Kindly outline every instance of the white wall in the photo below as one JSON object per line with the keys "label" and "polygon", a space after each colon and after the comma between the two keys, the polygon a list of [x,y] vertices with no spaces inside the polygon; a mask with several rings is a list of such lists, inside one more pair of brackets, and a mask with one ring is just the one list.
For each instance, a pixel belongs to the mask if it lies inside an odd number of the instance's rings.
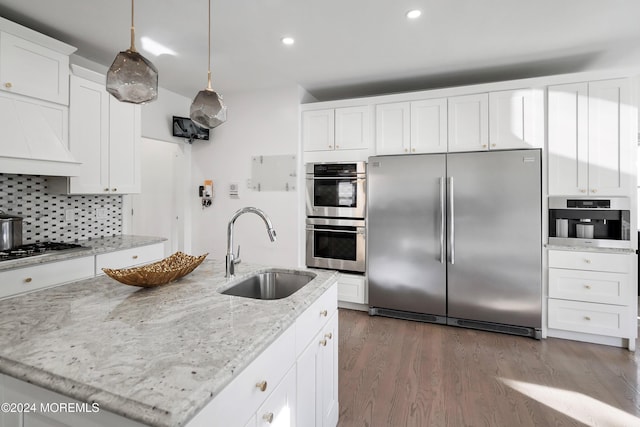
{"label": "white wall", "polygon": [[142,106],[141,114],[142,116],[142,136],[147,138],[182,144],[186,141],[184,138],[177,138],[172,136],[172,116],[189,117],[189,111],[192,100],[184,96],[175,93],[160,87],[158,90],[158,99]]}
{"label": "white wall", "polygon": [[[258,155],[276,155],[295,154],[300,160],[298,123],[299,89],[296,84],[288,87],[239,93],[224,93],[224,100],[228,107],[228,121],[212,130],[209,142],[197,141],[192,144],[192,191],[187,199],[192,205],[192,254],[209,252],[211,258],[225,259],[228,221],[235,211],[246,206],[253,206],[264,210],[270,217],[277,232],[277,242],[270,243],[263,221],[254,214],[245,214],[236,221],[235,232],[235,245],[241,244],[241,257],[243,261],[278,266],[298,266],[301,237],[299,191],[283,192],[257,192],[247,188],[247,181],[251,176],[251,157]],[[213,179],[215,196],[212,206],[201,210],[197,190],[205,179]],[[231,199],[228,195],[228,186],[234,182],[240,184],[240,199]]]}

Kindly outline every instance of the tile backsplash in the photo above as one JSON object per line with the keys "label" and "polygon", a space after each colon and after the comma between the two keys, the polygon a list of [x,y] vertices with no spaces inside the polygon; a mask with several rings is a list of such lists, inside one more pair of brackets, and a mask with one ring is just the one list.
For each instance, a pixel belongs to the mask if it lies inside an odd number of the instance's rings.
{"label": "tile backsplash", "polygon": [[23,244],[47,241],[66,242],[97,237],[102,237],[122,234],[122,195],[64,195],[47,193],[47,177],[43,176],[4,174],[0,173],[0,210],[24,217],[23,226]]}

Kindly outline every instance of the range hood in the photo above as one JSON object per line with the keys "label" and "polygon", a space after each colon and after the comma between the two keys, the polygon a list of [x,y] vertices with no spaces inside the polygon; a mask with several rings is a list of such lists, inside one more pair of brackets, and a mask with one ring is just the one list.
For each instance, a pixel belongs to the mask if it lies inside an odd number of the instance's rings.
{"label": "range hood", "polygon": [[68,107],[48,104],[3,93],[0,97],[0,173],[60,176],[77,176],[80,171],[80,164],[71,153],[68,148]]}

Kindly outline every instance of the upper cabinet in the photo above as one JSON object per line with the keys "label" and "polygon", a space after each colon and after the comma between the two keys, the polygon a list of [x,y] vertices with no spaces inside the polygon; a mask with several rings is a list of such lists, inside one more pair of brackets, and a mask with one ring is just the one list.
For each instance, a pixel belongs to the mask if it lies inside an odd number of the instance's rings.
{"label": "upper cabinet", "polygon": [[489,149],[508,149],[542,147],[542,139],[539,134],[543,126],[543,90],[528,89],[521,89],[493,92],[489,93]]}
{"label": "upper cabinet", "polygon": [[447,152],[447,102],[446,98],[407,102],[376,105],[376,151],[377,155],[390,154]]}
{"label": "upper cabinet", "polygon": [[[139,193],[141,189],[140,174],[141,163],[140,152],[141,129],[140,124],[140,106],[119,102],[106,92],[102,75],[96,75],[92,80],[74,75],[70,78],[70,149],[75,158],[82,163],[80,173],[77,177],[72,177],[52,188],[56,191],[71,194],[118,194]],[[90,71],[83,70],[82,74],[93,75]]]}
{"label": "upper cabinet", "polygon": [[488,150],[488,144],[489,135],[488,126],[488,94],[484,93],[482,94],[475,94],[452,97],[448,98],[448,151],[452,152],[461,151],[471,151]]}
{"label": "upper cabinet", "polygon": [[605,196],[628,195],[631,191],[633,172],[631,158],[632,143],[630,89],[628,78],[550,86],[548,90],[548,137],[549,195]]}
{"label": "upper cabinet", "polygon": [[367,105],[363,107],[350,107],[309,111],[303,111],[302,116],[302,136],[304,151],[365,150],[369,149],[371,136],[370,128],[371,124],[370,109]]}
{"label": "upper cabinet", "polygon": [[[65,105],[69,104],[69,55],[76,49],[36,33],[29,34],[35,41],[30,40],[4,31],[0,31],[0,90],[27,96]],[[4,20],[0,24],[0,29],[7,26],[19,33],[26,33],[30,31]],[[54,49],[49,46],[59,48]]]}

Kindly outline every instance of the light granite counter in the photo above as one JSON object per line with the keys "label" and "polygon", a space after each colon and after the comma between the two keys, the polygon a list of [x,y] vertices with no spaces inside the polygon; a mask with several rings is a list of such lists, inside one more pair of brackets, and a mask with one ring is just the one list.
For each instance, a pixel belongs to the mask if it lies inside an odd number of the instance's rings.
{"label": "light granite counter", "polygon": [[0,271],[58,261],[110,252],[154,244],[162,242],[167,238],[148,236],[122,235],[107,237],[95,238],[73,242],[82,246],[82,248],[67,250],[49,252],[45,254],[0,262]]}
{"label": "light granite counter", "polygon": [[98,402],[100,408],[153,426],[182,426],[210,401],[242,370],[276,339],[307,308],[335,282],[338,273],[313,269],[316,278],[288,298],[266,301],[219,294],[242,277],[265,269],[258,265],[238,264],[235,280],[224,279],[224,262],[207,260],[191,274],[171,284],[155,288],[140,288],[123,285],[105,276],[98,277],[0,301],[0,372],[85,402]]}
{"label": "light granite counter", "polygon": [[550,250],[576,251],[589,252],[613,253],[624,254],[633,254],[636,252],[635,249],[627,248],[609,248],[599,247],[577,246],[571,246],[552,244],[545,244],[545,247]]}

